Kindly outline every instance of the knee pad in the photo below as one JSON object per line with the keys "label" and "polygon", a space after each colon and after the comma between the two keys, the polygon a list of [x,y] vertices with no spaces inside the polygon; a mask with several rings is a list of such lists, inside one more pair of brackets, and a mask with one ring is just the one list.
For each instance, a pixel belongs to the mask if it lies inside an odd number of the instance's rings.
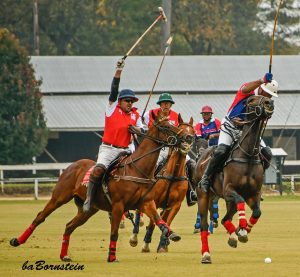
{"label": "knee pad", "polygon": [[272,159],[273,155],[270,147],[268,146],[261,148],[261,153],[266,160],[269,161]]}

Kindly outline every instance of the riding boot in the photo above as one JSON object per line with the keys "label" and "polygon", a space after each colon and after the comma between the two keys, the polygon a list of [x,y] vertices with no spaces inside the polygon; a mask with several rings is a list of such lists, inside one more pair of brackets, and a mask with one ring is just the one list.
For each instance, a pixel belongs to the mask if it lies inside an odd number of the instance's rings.
{"label": "riding boot", "polygon": [[271,163],[271,162],[273,155],[270,147],[268,146],[261,148],[261,155],[262,163],[264,170],[268,169]]}
{"label": "riding boot", "polygon": [[83,210],[84,212],[88,212],[90,210],[91,206],[95,193],[97,189],[97,185],[100,183],[105,172],[105,169],[101,166],[96,165],[90,176],[88,185],[86,199],[83,205]]}
{"label": "riding boot", "polygon": [[194,205],[196,204],[198,199],[197,196],[196,192],[189,187],[186,194],[186,198],[187,204],[189,207]]}
{"label": "riding boot", "polygon": [[222,168],[226,158],[230,150],[230,146],[224,144],[220,144],[215,150],[212,157],[211,158],[208,163],[201,180],[198,185],[201,189],[202,191],[207,193],[209,190],[212,184],[212,180],[214,175],[218,169]]}
{"label": "riding boot", "polygon": [[186,195],[187,206],[192,206],[197,203],[197,196],[196,192],[192,189],[194,186],[193,178],[193,173],[195,169],[196,165],[196,162],[192,159],[191,159],[186,162],[186,171],[189,184],[189,186]]}

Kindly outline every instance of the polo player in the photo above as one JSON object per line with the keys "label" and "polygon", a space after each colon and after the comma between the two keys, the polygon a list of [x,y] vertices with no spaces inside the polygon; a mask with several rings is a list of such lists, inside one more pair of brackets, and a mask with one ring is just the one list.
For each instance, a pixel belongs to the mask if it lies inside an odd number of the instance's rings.
{"label": "polo player", "polygon": [[100,183],[105,172],[110,163],[122,152],[128,150],[131,139],[131,134],[127,128],[132,125],[136,127],[142,129],[143,125],[139,114],[137,108],[133,107],[133,103],[138,101],[138,99],[135,95],[134,91],[130,89],[123,89],[119,94],[119,85],[122,71],[124,67],[124,60],[122,59],[118,61],[116,71],[112,81],[111,90],[105,112],[105,120],[104,133],[98,154],[96,165],[90,176],[87,191],[87,196],[82,209],[86,212],[90,210],[92,199],[96,191],[95,187]]}
{"label": "polo player", "polygon": [[[200,182],[198,183],[203,192],[208,192],[212,184],[212,180],[216,170],[222,166],[230,151],[232,143],[240,134],[240,130],[237,125],[236,122],[242,123],[245,118],[245,115],[247,100],[251,95],[261,95],[265,97],[271,98],[272,96],[277,97],[278,85],[277,81],[273,80],[273,76],[272,73],[266,73],[262,79],[243,84],[237,92],[234,100],[228,111],[227,115],[222,120],[221,130],[218,143],[218,147],[215,149],[214,153],[207,166]],[[265,170],[267,167],[272,157],[271,149],[261,141],[262,148],[261,152],[263,156],[267,161],[265,164]]]}

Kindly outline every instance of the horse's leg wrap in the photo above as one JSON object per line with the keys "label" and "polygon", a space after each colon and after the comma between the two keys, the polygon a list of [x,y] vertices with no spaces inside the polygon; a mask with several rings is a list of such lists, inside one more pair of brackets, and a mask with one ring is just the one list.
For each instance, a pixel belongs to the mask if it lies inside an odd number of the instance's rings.
{"label": "horse's leg wrap", "polygon": [[226,220],[223,224],[223,225],[227,231],[230,235],[236,231],[236,227],[234,225],[231,220]]}
{"label": "horse's leg wrap", "polygon": [[194,226],[195,229],[200,229],[201,225],[201,218],[200,213],[197,213],[196,222]]}
{"label": "horse's leg wrap", "polygon": [[147,230],[144,238],[144,242],[147,243],[151,243],[153,231],[154,229],[148,227],[146,228]]}
{"label": "horse's leg wrap", "polygon": [[138,234],[139,233],[140,219],[141,216],[139,212],[136,212],[134,225],[133,232],[134,234]]}
{"label": "horse's leg wrap", "polygon": [[18,240],[19,244],[21,244],[25,243],[27,239],[28,239],[35,229],[37,227],[33,224],[31,224],[23,233],[17,240]]}
{"label": "horse's leg wrap", "polygon": [[112,241],[111,239],[109,247],[109,252],[107,262],[114,262],[116,259],[116,249],[117,241]]}
{"label": "horse's leg wrap", "polygon": [[239,220],[239,226],[241,229],[245,229],[247,226],[247,222],[245,214],[245,202],[240,202],[238,203],[237,204],[237,208]]}
{"label": "horse's leg wrap", "polygon": [[67,256],[68,256],[68,249],[69,245],[70,235],[68,235],[64,234],[63,237],[63,239],[61,249],[60,258],[62,259]]}
{"label": "horse's leg wrap", "polygon": [[259,218],[255,218],[252,216],[251,216],[247,225],[246,229],[248,233],[250,233],[252,228],[257,222]]}
{"label": "horse's leg wrap", "polygon": [[202,247],[202,251],[201,249],[202,255],[206,252],[208,252],[209,254],[210,250],[209,252],[208,240],[209,232],[207,231],[201,231],[201,235]]}
{"label": "horse's leg wrap", "polygon": [[162,248],[165,249],[167,249],[167,247],[170,243],[170,241],[167,237],[162,234],[160,238],[160,240],[159,244],[157,248],[157,251]]}
{"label": "horse's leg wrap", "polygon": [[160,219],[156,221],[156,224],[162,232],[162,236],[163,235],[167,237],[169,237],[170,236],[172,232],[169,226],[161,219]]}
{"label": "horse's leg wrap", "polygon": [[218,200],[214,200],[213,203],[212,209],[213,215],[212,213],[212,218],[214,221],[218,219],[219,218],[218,209]]}

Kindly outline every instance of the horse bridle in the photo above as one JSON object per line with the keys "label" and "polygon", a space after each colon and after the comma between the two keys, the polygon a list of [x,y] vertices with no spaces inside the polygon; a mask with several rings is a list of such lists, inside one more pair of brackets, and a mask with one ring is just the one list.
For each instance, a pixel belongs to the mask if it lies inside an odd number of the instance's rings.
{"label": "horse bridle", "polygon": [[[186,140],[190,139],[189,135],[185,135],[181,137],[179,137],[183,130],[178,130],[180,131],[176,132],[170,129],[169,126],[160,126],[159,123],[163,121],[168,120],[167,116],[162,118],[158,120],[160,121],[155,121],[153,122],[154,126],[158,129],[158,131],[166,134],[170,134],[170,135],[166,140],[162,140],[157,137],[153,137],[143,133],[134,133],[144,138],[147,138],[160,144],[160,146],[146,153],[145,154],[134,159],[133,160],[131,156],[131,160],[129,162],[125,161],[124,165],[119,165],[119,167],[126,167],[126,165],[132,164],[136,169],[141,174],[148,179],[148,175],[147,177],[135,164],[135,162],[155,152],[160,150],[165,147],[173,147],[182,143],[185,143],[185,139]],[[124,169],[124,174],[126,174],[125,171]]]}
{"label": "horse bridle", "polygon": [[266,116],[265,120],[261,123],[265,125],[263,127],[261,130],[260,135],[257,136],[256,141],[254,145],[257,145],[259,139],[260,140],[261,138],[263,133],[264,133],[267,123],[273,112],[273,108],[272,110],[268,110],[266,107],[262,107],[266,99],[270,99],[264,96],[261,96],[261,98],[257,104],[253,105],[249,104],[249,100],[250,102],[253,97],[248,97],[246,106],[247,105],[249,112],[243,113],[244,115],[248,116],[254,113],[255,113],[255,117],[252,119],[247,121],[243,121],[243,124],[251,124],[251,125],[247,131],[243,136],[238,142],[237,147],[245,154],[250,158],[254,157],[259,155],[259,148],[255,147],[254,148],[252,153],[250,154],[240,145],[250,132],[256,122],[264,115]]}

